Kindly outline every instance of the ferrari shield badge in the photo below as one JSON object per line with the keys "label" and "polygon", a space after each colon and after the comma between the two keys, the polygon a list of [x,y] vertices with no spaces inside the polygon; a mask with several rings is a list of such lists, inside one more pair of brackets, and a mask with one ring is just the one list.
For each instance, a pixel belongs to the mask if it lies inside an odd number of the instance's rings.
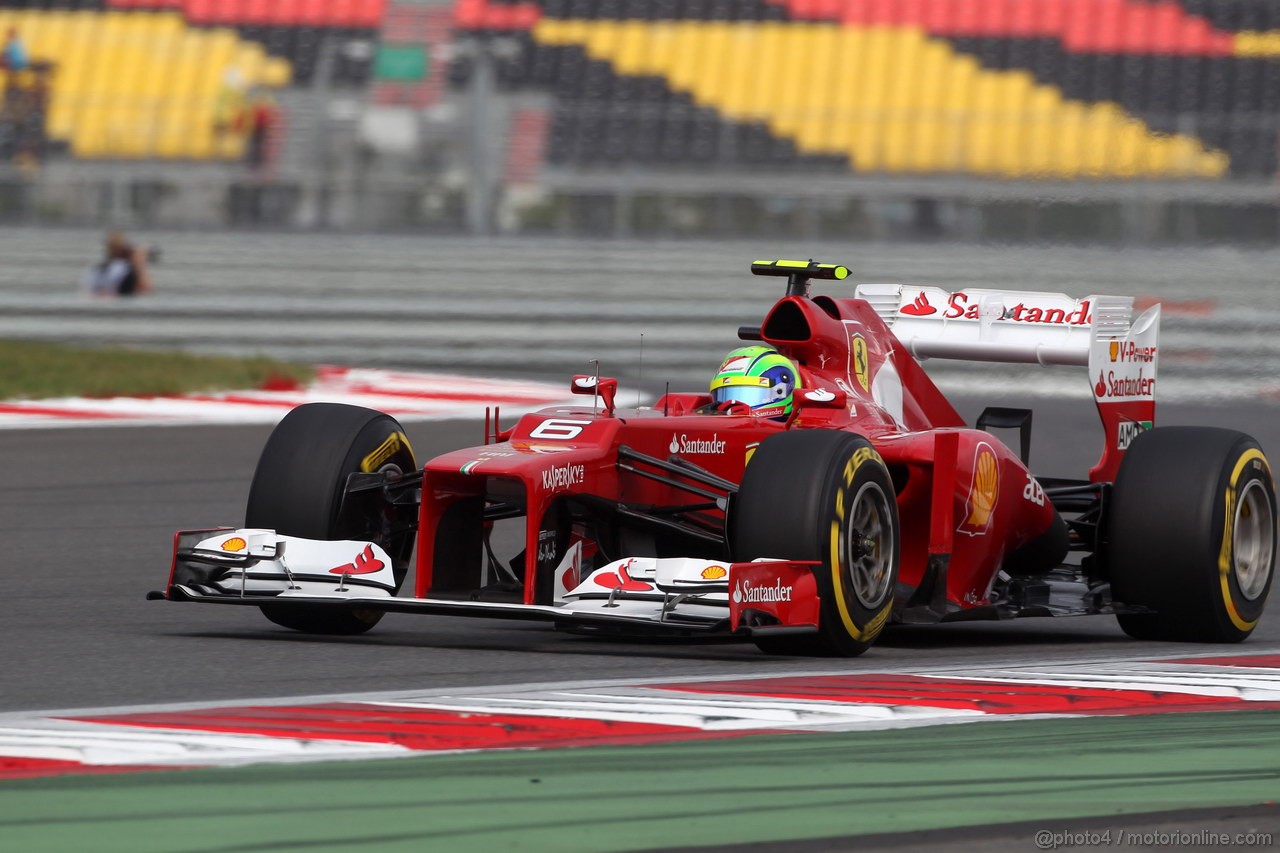
{"label": "ferrari shield badge", "polygon": [[853,335],[850,342],[853,373],[864,392],[870,392],[869,369],[869,359],[868,346],[865,339],[860,335]]}

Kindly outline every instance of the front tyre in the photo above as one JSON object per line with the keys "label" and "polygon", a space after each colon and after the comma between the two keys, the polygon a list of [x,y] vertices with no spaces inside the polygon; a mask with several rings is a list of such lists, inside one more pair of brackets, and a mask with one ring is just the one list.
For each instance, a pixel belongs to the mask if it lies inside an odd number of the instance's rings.
{"label": "front tyre", "polygon": [[738,562],[762,557],[822,562],[815,574],[821,603],[818,635],[758,637],[756,643],[765,653],[837,656],[856,656],[868,650],[885,625],[891,612],[899,565],[899,526],[894,487],[883,460],[865,438],[843,432],[811,430],[780,433],[762,441],[746,469],[734,503],[730,535],[732,553]]}
{"label": "front tyre", "polygon": [[1164,427],[1140,434],[1129,447],[1112,491],[1108,528],[1112,596],[1116,602],[1150,608],[1152,613],[1117,614],[1123,631],[1138,639],[1226,643],[1243,641],[1254,630],[1263,612],[1272,579],[1275,553],[1276,498],[1269,464],[1256,441],[1243,433],[1222,429],[1195,427]]}
{"label": "front tyre", "polygon": [[[370,409],[333,403],[316,403],[295,407],[273,430],[261,454],[249,494],[245,522],[247,527],[273,529],[282,534],[317,540],[350,539],[375,542],[391,556],[397,590],[407,574],[414,541],[411,520],[400,517],[403,511],[386,505],[378,494],[344,500],[348,476],[356,472],[404,474],[417,470],[414,455],[400,424],[392,417]],[[335,608],[312,609],[275,604],[262,606],[261,610],[272,623],[303,632],[321,634],[359,634],[371,629],[382,617],[381,611]]]}

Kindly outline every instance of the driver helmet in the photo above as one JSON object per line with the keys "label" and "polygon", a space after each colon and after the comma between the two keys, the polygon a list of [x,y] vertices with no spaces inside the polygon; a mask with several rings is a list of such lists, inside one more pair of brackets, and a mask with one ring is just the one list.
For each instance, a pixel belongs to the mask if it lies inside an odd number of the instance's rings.
{"label": "driver helmet", "polygon": [[753,415],[783,420],[793,412],[793,393],[800,384],[799,374],[793,362],[770,347],[757,345],[735,349],[728,354],[709,385],[713,403],[718,406],[728,403],[740,403],[749,407]]}

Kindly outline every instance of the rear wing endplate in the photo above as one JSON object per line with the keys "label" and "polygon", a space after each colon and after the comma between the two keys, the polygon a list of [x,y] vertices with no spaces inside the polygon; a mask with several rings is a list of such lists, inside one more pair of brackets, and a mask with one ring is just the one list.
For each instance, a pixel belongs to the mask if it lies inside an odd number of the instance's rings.
{"label": "rear wing endplate", "polygon": [[1095,400],[1105,431],[1103,455],[1090,474],[1093,481],[1113,480],[1124,452],[1136,435],[1154,424],[1160,305],[1154,305],[1135,319],[1132,297],[1092,295],[1079,299],[1060,293],[973,289],[949,292],[940,288],[892,284],[866,284],[858,286],[856,296],[867,301],[893,332],[904,348],[918,359],[940,358],[1003,363],[1087,366]]}

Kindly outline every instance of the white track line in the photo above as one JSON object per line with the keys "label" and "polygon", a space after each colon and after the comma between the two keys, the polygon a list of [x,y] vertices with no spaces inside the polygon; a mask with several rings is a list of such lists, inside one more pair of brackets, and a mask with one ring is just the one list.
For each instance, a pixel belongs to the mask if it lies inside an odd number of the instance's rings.
{"label": "white track line", "polygon": [[[907,675],[932,679],[1059,688],[1069,695],[1074,690],[1127,690],[1167,695],[1175,707],[1179,696],[1226,697],[1246,703],[1280,701],[1280,668],[1196,664],[1183,656],[1165,661],[1136,660],[1035,663],[1006,667],[966,666],[892,672],[771,673],[748,677],[732,675],[587,683],[523,685],[485,688],[342,695],[252,701],[147,706],[93,711],[0,714],[0,765],[4,757],[62,760],[97,766],[217,766],[300,761],[380,758],[423,754],[396,743],[249,734],[205,732],[193,727],[144,728],[110,720],[125,714],[170,714],[207,710],[215,720],[218,712],[264,706],[281,710],[337,704],[375,709],[447,713],[464,723],[473,715],[497,715],[564,720],[612,721],[671,728],[673,737],[692,731],[722,733],[737,732],[860,731],[981,721],[1072,717],[1073,713],[991,713],[979,709],[938,707],[939,693],[928,699],[862,703],[829,699],[783,698],[728,692],[687,692],[664,688],[721,681],[750,682],[772,679],[877,678]],[[432,752],[467,751],[450,748]]]}
{"label": "white track line", "polygon": [[154,397],[76,398],[0,402],[0,429],[221,424],[273,424],[296,405],[313,402],[334,402],[362,406],[385,412],[407,422],[482,417],[487,405],[496,405],[511,416],[551,405],[568,403],[573,399],[566,386],[441,374],[322,366],[310,387],[294,390],[225,392]]}

